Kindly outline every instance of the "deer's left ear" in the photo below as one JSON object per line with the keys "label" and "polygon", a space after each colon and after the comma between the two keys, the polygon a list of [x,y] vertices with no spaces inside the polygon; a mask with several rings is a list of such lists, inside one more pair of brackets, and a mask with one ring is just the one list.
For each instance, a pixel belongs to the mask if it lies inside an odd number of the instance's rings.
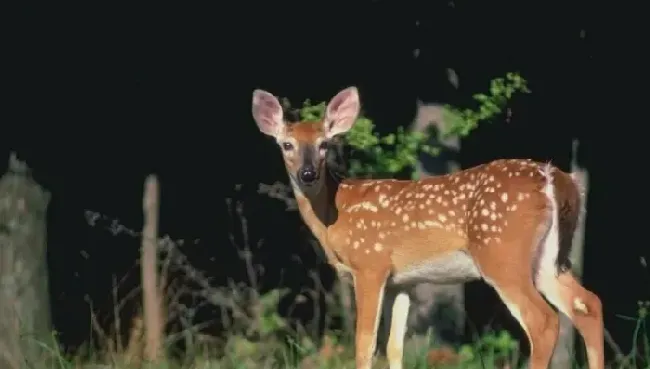
{"label": "deer's left ear", "polygon": [[330,100],[327,106],[324,123],[328,139],[340,133],[344,133],[351,129],[360,111],[360,101],[358,91],[356,87],[348,87],[340,92]]}
{"label": "deer's left ear", "polygon": [[257,89],[253,92],[252,105],[252,114],[261,132],[263,133],[277,138],[282,133],[284,128],[283,113],[282,107],[276,97],[270,93],[262,90]]}

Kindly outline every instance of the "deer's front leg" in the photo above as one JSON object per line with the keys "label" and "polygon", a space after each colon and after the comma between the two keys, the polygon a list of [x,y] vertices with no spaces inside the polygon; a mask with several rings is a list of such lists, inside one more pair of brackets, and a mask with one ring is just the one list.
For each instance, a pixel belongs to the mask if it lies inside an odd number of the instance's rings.
{"label": "deer's front leg", "polygon": [[376,340],[381,307],[384,295],[384,291],[389,271],[369,270],[355,271],[353,273],[357,315],[356,326],[356,369],[370,369],[372,364],[374,352],[376,347]]}
{"label": "deer's front leg", "polygon": [[406,335],[408,314],[410,305],[410,297],[405,292],[399,292],[393,300],[391,308],[391,313],[389,337],[386,351],[389,362],[390,369],[402,369],[403,352],[405,335]]}

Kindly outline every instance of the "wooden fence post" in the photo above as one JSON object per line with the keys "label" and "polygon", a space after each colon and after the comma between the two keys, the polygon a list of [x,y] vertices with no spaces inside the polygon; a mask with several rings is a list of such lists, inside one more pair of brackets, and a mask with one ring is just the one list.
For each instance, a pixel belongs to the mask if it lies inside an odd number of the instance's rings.
{"label": "wooden fence post", "polygon": [[162,300],[160,295],[158,271],[158,232],[159,210],[159,184],[155,175],[149,175],[145,181],[143,203],[144,223],[142,237],[141,262],[141,272],[143,295],[143,306],[145,337],[145,359],[149,362],[156,362],[161,359],[162,348],[163,322],[161,307]]}
{"label": "wooden fence post", "polygon": [[0,368],[15,369],[26,367],[26,363],[42,362],[44,353],[43,346],[51,347],[52,339],[46,248],[46,214],[50,195],[32,179],[28,166],[12,153],[9,160],[8,170],[0,180]]}

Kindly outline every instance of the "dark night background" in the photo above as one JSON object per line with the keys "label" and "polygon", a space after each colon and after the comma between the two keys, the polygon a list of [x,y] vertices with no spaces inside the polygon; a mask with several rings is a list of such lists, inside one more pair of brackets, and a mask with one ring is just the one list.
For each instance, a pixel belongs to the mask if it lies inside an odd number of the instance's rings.
{"label": "dark night background", "polygon": [[[162,185],[161,232],[177,239],[201,239],[197,244],[184,249],[195,266],[213,275],[218,283],[246,277],[227,238],[231,226],[224,199],[233,196],[244,199],[253,239],[264,238],[265,242],[256,252],[256,261],[265,264],[264,288],[287,284],[295,288],[309,283],[308,270],[318,268],[328,282],[333,278],[306,243],[298,214],[284,212],[281,203],[254,194],[257,184],[287,181],[276,146],[258,131],[249,113],[253,88],[263,88],[298,104],[306,98],[325,101],[347,85],[358,85],[366,114],[375,120],[381,130],[390,130],[413,119],[416,98],[467,106],[473,93],[486,91],[491,79],[518,70],[528,81],[533,94],[512,101],[513,120],[483,125],[462,143],[461,163],[466,167],[500,157],[528,157],[551,161],[568,170],[573,137],[581,140],[581,162],[590,172],[584,282],[604,300],[606,325],[625,352],[630,344],[632,326],[615,314],[634,315],[638,298],[649,298],[649,273],[640,266],[639,258],[648,252],[641,206],[646,192],[635,170],[641,163],[630,154],[633,138],[617,127],[622,107],[631,106],[635,90],[620,87],[621,68],[630,68],[620,43],[622,31],[609,22],[599,21],[607,10],[585,1],[557,5],[506,1],[405,2],[372,1],[343,3],[334,1],[308,7],[230,2],[219,5],[71,5],[25,6],[12,16],[3,60],[9,61],[6,105],[1,160],[13,150],[33,168],[36,179],[53,194],[48,215],[50,284],[54,322],[65,344],[75,347],[89,337],[89,308],[83,297],[88,294],[100,309],[110,309],[111,276],[137,275],[138,239],[87,225],[85,210],[102,213],[135,230],[141,227],[142,182],[148,173],[158,173]],[[468,288],[467,315],[477,326],[498,322],[522,334],[492,291],[480,284],[470,284]],[[460,90],[451,89],[444,69],[453,68],[460,77]]]}

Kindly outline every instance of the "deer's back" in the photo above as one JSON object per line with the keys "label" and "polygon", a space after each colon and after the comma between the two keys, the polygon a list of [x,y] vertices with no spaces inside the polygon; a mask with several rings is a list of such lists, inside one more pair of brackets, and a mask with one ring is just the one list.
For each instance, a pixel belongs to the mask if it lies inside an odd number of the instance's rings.
{"label": "deer's back", "polygon": [[[387,179],[379,180],[347,180],[342,183],[337,194],[336,204],[339,211],[337,222],[328,229],[331,246],[346,263],[367,262],[375,258],[378,263],[389,259],[395,269],[407,268],[417,262],[454,253],[471,251],[472,247],[481,248],[516,240],[521,237],[523,232],[548,218],[549,204],[544,189],[550,179],[544,172],[546,165],[529,160],[510,159],[495,161],[444,176],[427,177],[416,181]],[[551,176],[562,176],[555,182],[561,190],[560,196],[570,197],[571,184],[565,181],[566,174],[552,166]]]}

